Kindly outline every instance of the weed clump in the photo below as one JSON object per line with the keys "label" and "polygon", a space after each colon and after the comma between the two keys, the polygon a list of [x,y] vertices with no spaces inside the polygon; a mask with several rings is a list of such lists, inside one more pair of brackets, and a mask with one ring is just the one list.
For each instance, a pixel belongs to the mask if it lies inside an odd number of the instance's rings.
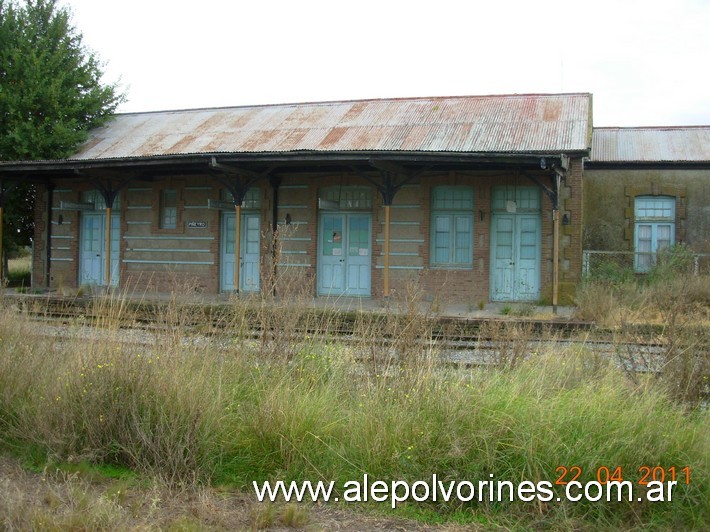
{"label": "weed clump", "polygon": [[[660,254],[651,270],[641,276],[634,274],[631,266],[624,267],[609,261],[596,268],[594,275],[583,284],[577,295],[577,317],[590,320],[614,331],[617,358],[622,368],[626,368],[629,379],[636,384],[648,378],[665,388],[670,397],[682,404],[693,406],[702,405],[710,394],[710,335],[710,277],[695,271],[695,259],[687,246],[679,245]],[[651,373],[644,376],[637,371],[644,367]]]}

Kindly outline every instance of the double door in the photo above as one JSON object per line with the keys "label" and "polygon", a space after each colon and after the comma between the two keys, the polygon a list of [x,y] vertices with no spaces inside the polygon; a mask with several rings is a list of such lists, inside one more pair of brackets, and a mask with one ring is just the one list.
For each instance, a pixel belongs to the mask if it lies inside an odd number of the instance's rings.
{"label": "double door", "polygon": [[258,292],[260,288],[260,258],[261,236],[259,214],[255,213],[242,214],[240,228],[240,240],[239,261],[235,263],[236,231],[236,213],[224,212],[222,217],[221,274],[220,287],[222,291],[235,291],[234,278],[235,268],[239,266],[239,292]]}
{"label": "double door", "polygon": [[[98,212],[81,212],[80,239],[80,250],[79,285],[106,285],[106,214]],[[111,286],[118,286],[119,278],[120,232],[120,218],[117,214],[111,216],[111,266]]]}
{"label": "double door", "polygon": [[320,217],[319,230],[319,257],[317,277],[318,295],[370,296],[371,292],[371,214],[339,213],[322,213]]}
{"label": "double door", "polygon": [[534,301],[539,299],[540,289],[541,220],[539,214],[514,214],[494,213],[492,220],[491,251],[491,301]]}

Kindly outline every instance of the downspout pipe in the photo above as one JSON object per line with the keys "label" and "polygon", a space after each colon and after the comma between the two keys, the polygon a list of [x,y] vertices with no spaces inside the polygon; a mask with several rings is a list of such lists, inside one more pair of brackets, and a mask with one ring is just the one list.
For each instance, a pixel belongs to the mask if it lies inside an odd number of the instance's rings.
{"label": "downspout pipe", "polygon": [[545,158],[540,159],[540,170],[547,171],[549,167],[551,171],[551,178],[553,182],[553,188],[549,187],[533,174],[524,174],[527,178],[536,183],[549,198],[552,204],[553,229],[552,286],[552,300],[553,314],[557,315],[558,309],[559,281],[559,249],[560,227],[560,217],[559,204],[561,188],[561,180],[565,178],[566,173],[569,168],[569,157],[562,153],[559,158],[559,165],[554,163],[550,166]]}
{"label": "downspout pipe", "polygon": [[559,250],[560,228],[560,214],[559,207],[560,185],[561,178],[560,174],[555,173],[555,199],[553,205],[553,291],[552,298],[553,314],[557,315],[558,311],[559,277]]}
{"label": "downspout pipe", "polygon": [[559,283],[559,259],[560,237],[560,205],[561,183],[562,179],[564,179],[569,168],[569,158],[563,154],[560,157],[560,166],[552,165],[554,184],[555,188],[553,202],[553,292],[552,296],[553,314],[557,315],[558,311]]}

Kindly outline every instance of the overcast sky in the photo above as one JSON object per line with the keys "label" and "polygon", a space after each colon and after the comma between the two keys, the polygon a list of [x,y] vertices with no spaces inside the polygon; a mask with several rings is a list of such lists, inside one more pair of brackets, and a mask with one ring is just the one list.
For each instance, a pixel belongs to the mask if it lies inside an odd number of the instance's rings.
{"label": "overcast sky", "polygon": [[277,103],[395,97],[574,92],[592,92],[595,126],[709,125],[710,113],[710,0],[458,0],[358,0],[350,2],[303,0],[59,0],[72,8],[74,25],[84,36],[84,43],[105,62],[106,82],[119,80],[129,99],[118,110],[124,112]]}

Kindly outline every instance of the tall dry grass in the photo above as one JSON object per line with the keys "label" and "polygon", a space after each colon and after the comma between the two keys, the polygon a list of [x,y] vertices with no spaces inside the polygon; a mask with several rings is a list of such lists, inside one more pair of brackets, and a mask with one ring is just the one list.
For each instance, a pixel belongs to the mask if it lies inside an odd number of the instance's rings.
{"label": "tall dry grass", "polygon": [[710,517],[708,413],[679,407],[666,390],[645,379],[632,380],[612,363],[583,348],[540,342],[533,352],[526,352],[525,330],[489,330],[507,345],[499,356],[507,371],[481,368],[461,369],[442,364],[431,341],[432,321],[405,298],[399,303],[400,314],[347,314],[354,331],[345,342],[328,334],[346,318],[332,310],[308,311],[300,293],[266,292],[263,299],[234,299],[227,310],[209,317],[220,321],[224,334],[197,334],[189,309],[176,298],[167,302],[153,331],[123,330],[118,325],[130,306],[119,293],[95,299],[103,319],[87,325],[76,325],[71,336],[47,336],[39,326],[6,309],[0,316],[0,438],[4,447],[48,461],[88,461],[124,465],[179,487],[211,482],[248,487],[255,480],[334,480],[340,484],[366,474],[381,480],[422,480],[436,473],[441,480],[524,480],[555,480],[558,466],[580,466],[584,480],[594,480],[598,467],[621,467],[629,480],[635,481],[642,465],[693,469],[693,482],[678,486],[674,503],[559,503],[544,505],[521,503],[427,503],[423,507],[441,514],[483,515],[501,526],[528,526],[543,520],[556,526],[651,526],[702,527]]}
{"label": "tall dry grass", "polygon": [[[577,317],[595,322],[600,326],[614,331],[618,359],[624,368],[646,367],[654,370],[653,380],[665,387],[667,393],[677,401],[696,406],[706,400],[710,393],[710,275],[694,275],[692,256],[684,246],[678,246],[659,258],[658,264],[647,274],[637,277],[630,270],[609,266],[583,284],[577,294]],[[638,344],[657,345],[661,352],[655,355],[636,348]],[[641,377],[634,371],[628,371],[628,377],[637,384]]]}

